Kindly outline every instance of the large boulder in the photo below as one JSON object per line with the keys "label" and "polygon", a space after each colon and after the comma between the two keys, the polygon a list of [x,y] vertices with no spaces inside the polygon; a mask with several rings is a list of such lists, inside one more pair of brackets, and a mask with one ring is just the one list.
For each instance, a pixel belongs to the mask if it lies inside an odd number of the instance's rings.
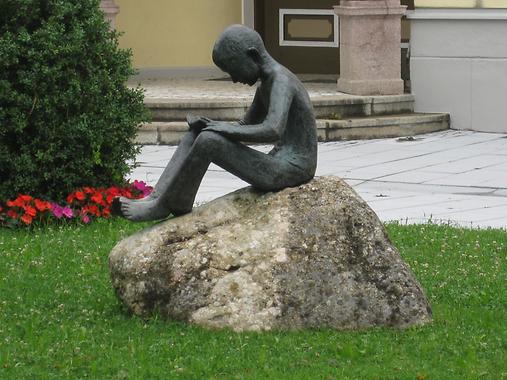
{"label": "large boulder", "polygon": [[155,312],[167,318],[215,328],[231,328],[237,331],[254,330],[317,328],[355,329],[376,326],[403,328],[426,323],[431,320],[431,310],[421,287],[390,241],[381,222],[368,205],[343,181],[334,177],[319,177],[304,185],[274,193],[262,193],[249,188],[242,189],[197,208],[189,214],[159,223],[119,242],[110,254],[110,269],[113,286],[121,300],[137,315],[148,316]]}

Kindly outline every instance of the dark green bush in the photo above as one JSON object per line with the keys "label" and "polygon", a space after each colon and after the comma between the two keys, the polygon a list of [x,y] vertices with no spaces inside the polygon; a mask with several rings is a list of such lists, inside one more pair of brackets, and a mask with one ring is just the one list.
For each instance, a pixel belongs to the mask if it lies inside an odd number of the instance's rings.
{"label": "dark green bush", "polygon": [[0,0],[0,202],[15,197],[19,192],[59,201],[67,194],[81,186],[105,186],[122,183],[130,168],[126,161],[134,159],[139,148],[132,142],[139,124],[147,118],[147,112],[143,104],[142,90],[126,88],[126,81],[133,72],[130,61],[130,51],[118,49],[118,33],[110,31],[99,6],[99,0]]}

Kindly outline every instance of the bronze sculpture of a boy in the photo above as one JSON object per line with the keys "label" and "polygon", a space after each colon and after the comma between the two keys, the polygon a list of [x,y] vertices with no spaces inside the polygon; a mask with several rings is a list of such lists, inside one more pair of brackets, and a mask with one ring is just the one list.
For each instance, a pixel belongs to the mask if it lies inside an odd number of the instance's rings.
{"label": "bronze sculpture of a boy", "polygon": [[[238,82],[252,86],[260,79],[253,102],[242,121],[232,123],[213,121],[203,117],[187,117],[189,128],[149,197],[138,200],[118,198],[113,206],[122,216],[134,221],[142,221],[163,219],[171,214],[180,215],[191,211],[199,185],[210,163],[214,163],[260,190],[275,191],[305,183],[314,177],[317,161],[317,146],[316,125],[312,105],[307,92],[298,78],[269,55],[258,33],[242,25],[234,25],[227,28],[218,39],[213,50],[213,61],[222,70],[230,75],[234,83]],[[242,142],[273,143],[274,147],[267,155],[247,146]]]}

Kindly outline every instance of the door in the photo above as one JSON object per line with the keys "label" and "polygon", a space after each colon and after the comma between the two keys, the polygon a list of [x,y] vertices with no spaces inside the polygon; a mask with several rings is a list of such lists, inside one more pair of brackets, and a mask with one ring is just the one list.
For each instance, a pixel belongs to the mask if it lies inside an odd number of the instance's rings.
{"label": "door", "polygon": [[255,28],[263,37],[267,50],[275,59],[295,73],[338,74],[339,70],[338,28],[337,19],[333,13],[333,7],[340,2],[336,0],[255,0]]}
{"label": "door", "polygon": [[[255,28],[261,35],[268,51],[275,59],[295,73],[328,74],[338,75],[340,58],[339,47],[339,19],[333,15],[333,6],[339,5],[340,0],[255,0]],[[404,79],[408,79],[408,59],[406,45],[408,41],[407,28],[404,24],[404,34],[403,38],[405,43],[402,53],[402,67],[404,75]],[[414,0],[402,0],[401,4],[408,5],[409,9],[414,9]]]}

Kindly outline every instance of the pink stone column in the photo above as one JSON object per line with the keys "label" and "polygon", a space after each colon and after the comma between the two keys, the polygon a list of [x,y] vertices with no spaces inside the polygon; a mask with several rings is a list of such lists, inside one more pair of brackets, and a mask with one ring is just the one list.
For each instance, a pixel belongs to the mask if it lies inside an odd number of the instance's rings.
{"label": "pink stone column", "polygon": [[401,77],[401,19],[406,11],[406,6],[400,6],[400,0],[341,0],[340,5],[334,7],[335,13],[339,15],[340,21],[340,77],[338,81],[338,91],[358,95],[386,95],[403,94],[404,86]]}
{"label": "pink stone column", "polygon": [[115,18],[116,16],[119,12],[119,8],[114,2],[114,0],[101,0],[100,6],[101,10],[104,12],[106,18],[110,23],[112,29],[116,28],[115,27]]}

